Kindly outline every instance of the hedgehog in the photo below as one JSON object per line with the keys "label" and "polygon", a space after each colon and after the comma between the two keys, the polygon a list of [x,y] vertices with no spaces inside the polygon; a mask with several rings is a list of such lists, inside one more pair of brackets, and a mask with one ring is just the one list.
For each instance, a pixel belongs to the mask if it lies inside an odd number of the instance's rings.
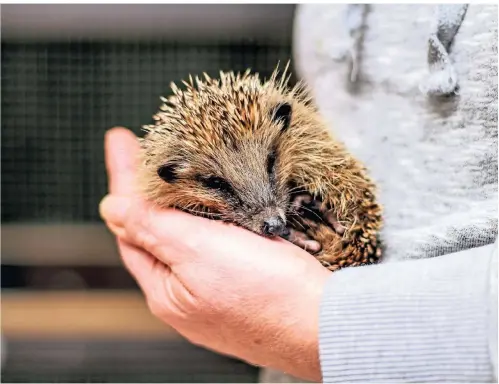
{"label": "hedgehog", "polygon": [[289,88],[288,64],[283,72],[277,67],[269,79],[261,79],[258,73],[248,70],[244,73],[220,72],[220,78],[213,78],[205,74],[183,81],[184,88],[171,83],[172,96],[161,97],[162,105],[153,117],[154,123],[143,127],[145,134],[140,140],[141,144],[138,184],[145,198],[160,207],[180,209],[195,215],[235,224],[267,238],[281,237],[304,249],[327,269],[334,271],[349,266],[356,266],[379,262],[382,252],[379,235],[382,224],[382,209],[376,200],[376,188],[369,176],[366,167],[347,150],[344,144],[335,138],[320,114],[303,81]]}

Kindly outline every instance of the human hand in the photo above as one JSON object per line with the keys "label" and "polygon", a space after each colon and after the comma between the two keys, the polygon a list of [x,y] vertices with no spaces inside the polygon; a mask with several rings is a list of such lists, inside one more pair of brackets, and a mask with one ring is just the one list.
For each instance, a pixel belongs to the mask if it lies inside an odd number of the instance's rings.
{"label": "human hand", "polygon": [[271,367],[308,380],[320,381],[321,377],[318,353],[318,322],[320,297],[330,273],[306,252],[282,239],[267,239],[235,226],[190,215],[173,209],[160,210],[134,193],[136,159],[139,148],[138,141],[130,131],[115,128],[106,134],[106,161],[110,185],[110,195],[106,196],[100,206],[101,215],[111,230],[118,238],[118,246],[125,265],[141,287],[151,312],[192,342],[224,354],[231,355],[255,365]]}

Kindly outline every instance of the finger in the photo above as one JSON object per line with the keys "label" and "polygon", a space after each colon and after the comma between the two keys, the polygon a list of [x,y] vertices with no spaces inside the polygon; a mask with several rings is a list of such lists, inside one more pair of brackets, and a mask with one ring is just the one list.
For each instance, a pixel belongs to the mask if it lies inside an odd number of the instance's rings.
{"label": "finger", "polygon": [[125,222],[130,210],[132,203],[132,197],[126,196],[106,195],[101,201],[99,205],[99,212],[102,219],[110,226],[118,227],[122,228],[125,226]]}
{"label": "finger", "polygon": [[219,250],[220,244],[227,244],[233,234],[226,231],[238,230],[251,235],[248,231],[172,209],[159,209],[137,198],[124,196],[108,195],[102,201],[100,208],[101,215],[115,235],[116,235],[139,248],[144,249],[156,257],[161,261],[171,266],[176,263],[190,260],[203,252],[209,252],[210,248],[214,250]]}
{"label": "finger", "polygon": [[[102,200],[99,206],[99,212],[101,217],[111,232],[120,240],[127,242],[132,245],[135,240],[135,244],[138,248],[139,245],[133,236],[129,236],[125,227],[125,221],[128,214],[130,203],[131,205],[131,199],[125,196],[121,196],[115,199],[113,195],[106,195]],[[109,199],[112,203],[107,203]]]}
{"label": "finger", "polygon": [[[128,195],[133,194],[134,190],[135,177],[138,154],[140,147],[136,137],[131,131],[123,128],[113,128],[105,135],[105,151],[106,165],[109,181],[109,189],[111,193],[122,195]],[[108,221],[106,219],[106,223],[113,233],[118,236],[117,243],[120,255],[126,268],[133,277],[146,296],[153,290],[153,285],[159,283],[154,279],[157,277],[162,279],[166,278],[168,274],[160,273],[167,270],[166,266],[158,263],[156,258],[144,250],[136,247],[126,241],[126,232],[120,220]],[[127,205],[120,205],[121,210],[127,211]],[[102,202],[99,208],[101,210]]]}
{"label": "finger", "polygon": [[106,225],[107,225],[109,230],[117,237],[126,240],[127,238],[126,229],[121,226],[115,225],[114,223],[107,221],[106,220]]}
{"label": "finger", "polygon": [[[111,231],[117,238],[117,244],[119,252],[125,266],[135,279],[145,294],[149,287],[148,283],[151,279],[151,271],[154,266],[156,259],[146,251],[138,248],[129,243],[127,234],[123,224],[117,220],[106,220],[106,211],[100,208],[101,214],[106,224]],[[110,214],[112,218],[115,210],[114,209]],[[108,197],[106,196],[103,201]]]}
{"label": "finger", "polygon": [[151,255],[145,251],[139,249],[122,239],[118,239],[117,243],[120,255],[126,268],[137,283],[142,291],[147,296],[152,291],[154,282],[153,278],[155,275],[154,270],[157,260]]}
{"label": "finger", "polygon": [[168,262],[161,254],[159,244],[169,241],[168,237],[164,238],[156,233],[157,231],[152,232],[149,228],[154,228],[158,225],[161,225],[161,219],[155,218],[151,218],[149,206],[141,201],[140,199],[127,196],[108,195],[104,197],[99,206],[99,212],[108,227],[118,238],[150,253],[167,264]]}
{"label": "finger", "polygon": [[[286,246],[294,247],[289,242],[278,238],[272,241],[239,227],[221,222],[199,217],[174,209],[159,209],[136,198],[121,196],[108,195],[101,204],[101,214],[111,228],[119,228],[115,234],[138,248],[143,249],[171,268],[175,268],[181,264],[204,263],[211,263],[220,258],[230,260],[234,255],[242,252],[241,244],[245,244],[244,252],[250,254],[259,254],[264,249],[270,252],[281,253]],[[317,244],[308,244],[312,249]]]}
{"label": "finger", "polygon": [[105,138],[105,154],[106,166],[109,182],[109,192],[115,194],[132,194],[134,190],[137,162],[140,146],[136,136],[130,131],[124,128],[113,128],[106,133]]}

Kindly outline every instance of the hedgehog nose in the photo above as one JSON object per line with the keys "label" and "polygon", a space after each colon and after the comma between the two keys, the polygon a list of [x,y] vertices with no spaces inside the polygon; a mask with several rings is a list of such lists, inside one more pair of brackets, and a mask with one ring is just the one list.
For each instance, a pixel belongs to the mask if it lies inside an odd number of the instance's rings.
{"label": "hedgehog nose", "polygon": [[280,235],[286,236],[288,232],[284,222],[280,217],[276,216],[269,219],[265,220],[262,227],[262,231],[265,235],[270,236],[282,236]]}

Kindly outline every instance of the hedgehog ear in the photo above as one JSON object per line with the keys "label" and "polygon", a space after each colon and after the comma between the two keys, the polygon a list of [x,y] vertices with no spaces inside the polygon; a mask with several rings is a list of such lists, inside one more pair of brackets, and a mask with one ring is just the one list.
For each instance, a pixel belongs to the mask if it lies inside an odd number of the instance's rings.
{"label": "hedgehog ear", "polygon": [[285,102],[278,105],[273,109],[272,114],[272,119],[274,122],[284,124],[282,125],[282,129],[281,131],[283,132],[288,129],[289,125],[290,126],[292,114],[292,108],[290,104],[286,102]]}
{"label": "hedgehog ear", "polygon": [[161,166],[157,169],[157,173],[159,177],[163,180],[168,183],[173,183],[178,179],[177,170],[177,164],[171,163],[170,164],[166,164]]}

